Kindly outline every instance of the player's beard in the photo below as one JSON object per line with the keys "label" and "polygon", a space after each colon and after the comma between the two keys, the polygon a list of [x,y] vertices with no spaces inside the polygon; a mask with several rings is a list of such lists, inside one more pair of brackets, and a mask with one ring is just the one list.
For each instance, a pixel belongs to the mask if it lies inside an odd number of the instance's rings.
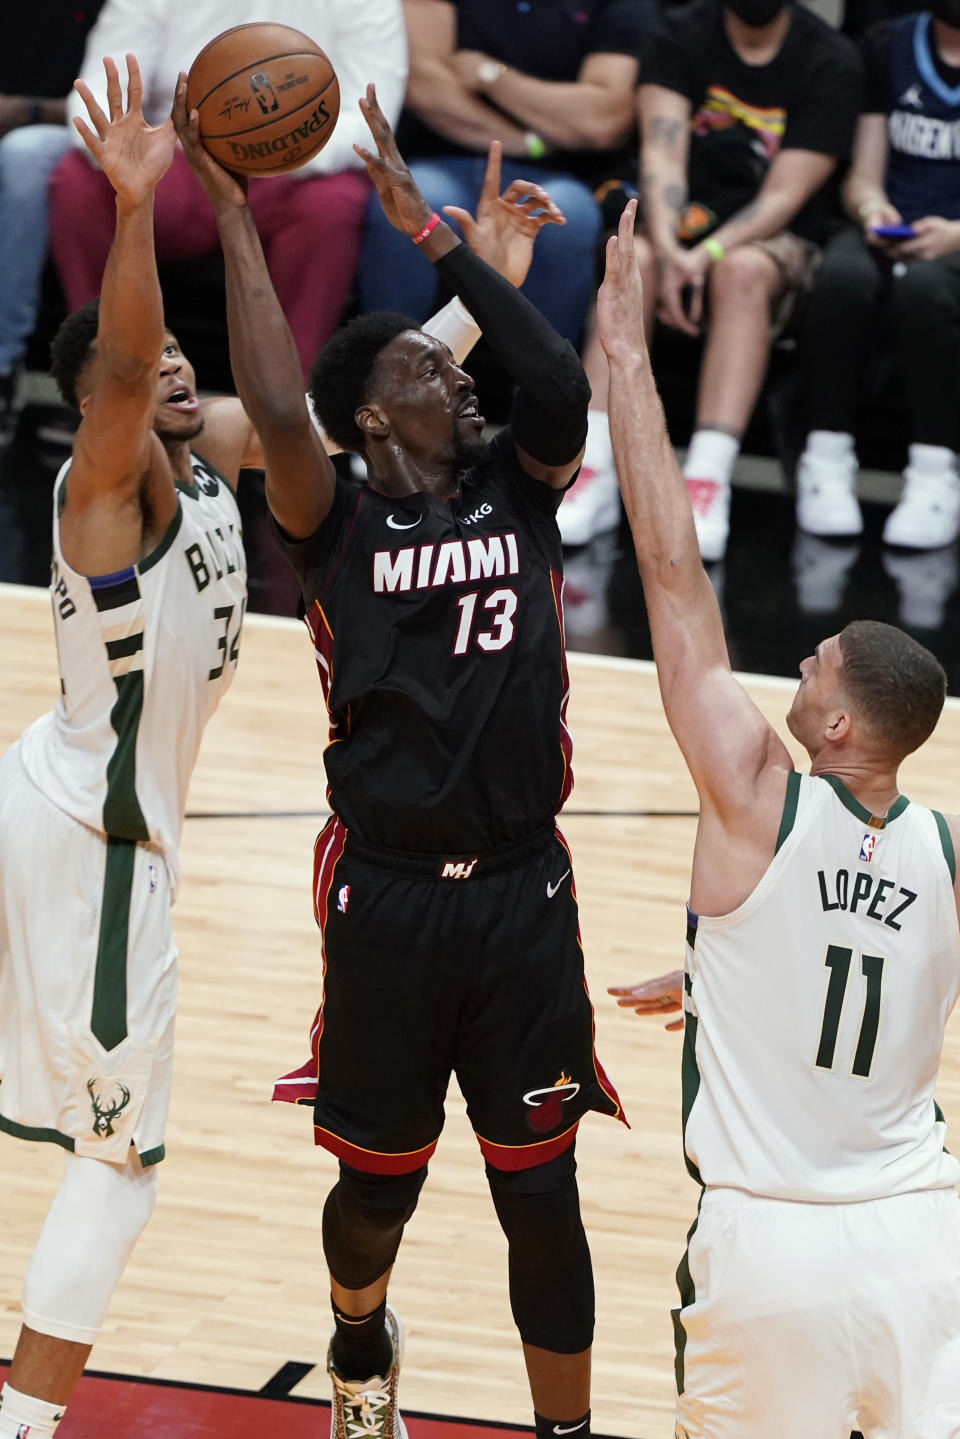
{"label": "player's beard", "polygon": [[468,470],[478,463],[485,454],[487,447],[486,442],[481,439],[469,439],[458,434],[455,439],[455,446],[454,463],[458,473]]}
{"label": "player's beard", "polygon": [[164,425],[160,416],[155,426],[155,432],[162,443],[182,441],[192,441],[201,433],[204,427],[204,415],[198,411],[193,417],[193,428],[185,425]]}

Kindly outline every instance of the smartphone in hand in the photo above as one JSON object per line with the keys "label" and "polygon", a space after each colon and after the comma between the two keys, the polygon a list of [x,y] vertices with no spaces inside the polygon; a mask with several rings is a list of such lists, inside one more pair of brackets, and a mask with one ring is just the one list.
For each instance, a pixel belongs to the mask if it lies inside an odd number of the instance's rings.
{"label": "smartphone in hand", "polygon": [[881,238],[898,239],[906,239],[913,238],[915,234],[913,227],[907,224],[890,224],[886,225],[870,226],[872,233]]}

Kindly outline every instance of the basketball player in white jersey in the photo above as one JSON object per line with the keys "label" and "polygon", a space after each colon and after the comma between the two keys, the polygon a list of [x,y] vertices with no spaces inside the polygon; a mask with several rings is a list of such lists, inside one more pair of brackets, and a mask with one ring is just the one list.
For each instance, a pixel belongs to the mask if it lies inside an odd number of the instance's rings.
{"label": "basketball player in white jersey", "polygon": [[788,751],[731,673],[718,603],[699,557],[691,509],[669,442],[643,336],[641,281],[634,254],[632,205],[608,248],[597,329],[611,366],[610,420],[615,455],[641,573],[665,713],[699,791],[700,815],[692,871],[684,977],[684,1135],[688,1169],[705,1190],[678,1275],[682,1302],[675,1315],[679,1439],[845,1439],[857,1428],[869,1439],[954,1439],[960,1431],[960,1166],[945,1149],[945,1125],[933,1095],[945,1027],[960,986],[960,954],[955,857],[960,821],[912,804],[898,791],[897,765],[932,733],[943,704],[946,676],[930,652],[893,627],[861,621],[824,640],[805,662],[787,725],[811,756],[810,776],[795,773]]}
{"label": "basketball player in white jersey", "polygon": [[[178,849],[189,781],[204,727],[235,673],[246,592],[246,569],[235,489],[241,467],[263,463],[258,438],[236,398],[197,399],[193,371],[164,322],[153,245],[153,192],[174,154],[172,123],[151,129],[142,119],[140,73],[130,55],[126,111],[115,63],[107,59],[106,112],[79,83],[94,128],[83,127],[85,142],[117,191],[117,227],[99,301],[67,319],[54,344],[54,369],[65,397],[83,414],[72,453],[55,484],[52,597],[61,671],[61,699],[0,760],[0,1129],[20,1138],[54,1142],[66,1151],[66,1173],[30,1263],[23,1290],[24,1326],[0,1405],[1,1439],[52,1436],[90,1352],[127,1259],[154,1206],[170,1087],[177,964],[168,916],[178,883]],[[472,244],[517,284],[525,277],[537,228],[522,211],[496,204],[499,170],[494,155]],[[463,357],[480,332],[456,301],[432,320],[429,329]]]}

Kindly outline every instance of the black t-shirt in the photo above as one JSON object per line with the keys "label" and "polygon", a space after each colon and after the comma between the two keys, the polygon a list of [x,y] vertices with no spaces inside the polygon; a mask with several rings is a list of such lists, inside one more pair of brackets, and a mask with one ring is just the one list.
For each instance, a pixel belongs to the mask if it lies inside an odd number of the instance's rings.
{"label": "black t-shirt", "polygon": [[[666,12],[649,42],[644,59],[642,82],[661,86],[683,95],[691,104],[686,238],[699,239],[754,199],[775,156],[784,148],[806,150],[842,158],[850,151],[862,93],[860,66],[854,44],[800,4],[793,7],[789,30],[777,55],[766,65],[746,65],[727,39],[721,8],[712,0],[696,0]],[[806,238],[821,239],[829,206],[828,186],[821,189],[788,226]]]}
{"label": "black t-shirt", "polygon": [[928,12],[881,23],[868,32],[861,43],[865,72],[864,113],[887,115],[888,157],[885,183],[887,194],[907,223],[932,214],[950,220],[960,219],[960,68],[946,64],[937,50]]}
{"label": "black t-shirt", "polygon": [[[476,50],[539,80],[570,83],[576,80],[584,60],[595,54],[621,54],[638,59],[652,22],[653,8],[649,0],[518,0],[442,0],[453,4],[457,14],[457,49]],[[464,147],[433,131],[408,110],[403,111],[398,130],[398,144],[406,159],[464,153]],[[618,172],[625,150],[635,152],[635,142],[611,152],[551,152],[537,164],[542,167],[599,177]],[[495,104],[495,94],[483,97]]]}
{"label": "black t-shirt", "polygon": [[5,5],[3,41],[0,47],[0,93],[8,95],[25,95],[46,98],[59,98],[67,96],[79,71],[87,36],[104,0],[29,0],[29,3]]}
{"label": "black t-shirt", "polygon": [[561,494],[524,474],[507,428],[492,441],[483,459],[464,475],[459,495],[446,504],[424,493],[391,500],[366,485],[338,478],[332,511],[313,537],[299,543],[280,539],[300,580],[329,717],[330,740],[324,752],[330,805],[358,837],[390,848],[434,854],[473,854],[531,834],[553,818],[572,787],[570,737],[563,722],[568,688],[562,629],[562,551],[555,513]]}

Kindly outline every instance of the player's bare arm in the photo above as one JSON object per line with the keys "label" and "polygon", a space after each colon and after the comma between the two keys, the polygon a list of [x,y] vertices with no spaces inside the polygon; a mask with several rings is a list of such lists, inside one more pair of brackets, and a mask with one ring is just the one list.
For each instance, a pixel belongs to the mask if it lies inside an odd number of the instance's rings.
{"label": "player's bare arm", "polygon": [[642,283],[633,243],[634,201],[624,211],[617,236],[608,242],[605,277],[598,297],[597,332],[609,360],[611,429],[621,485],[643,583],[661,692],[667,719],[697,787],[702,807],[694,869],[694,900],[707,912],[717,912],[745,898],[773,856],[791,758],[787,749],[732,674],[718,603],[700,557],[689,500],[671,447],[642,329]]}
{"label": "player's bare arm", "polygon": [[335,479],[333,468],[308,413],[304,395],[300,363],[289,327],[273,288],[242,180],[222,168],[200,144],[198,111],[186,112],[186,78],[181,74],[174,102],[173,123],[186,155],[214,208],[225,262],[228,324],[231,365],[240,401],[259,439],[265,464],[267,500],[274,517],[291,538],[305,538],[314,533],[331,508]]}
{"label": "player's bare arm", "polygon": [[[519,388],[510,422],[519,461],[531,478],[560,489],[574,476],[582,457],[589,387],[577,356],[531,305],[472,257],[445,222],[436,223],[398,149],[391,130],[376,101],[373,85],[361,105],[377,147],[377,153],[355,146],[376,188],[384,213],[393,226],[410,237],[421,236],[422,250],[474,315],[494,353]],[[530,241],[545,223],[563,223],[562,214],[541,187],[529,181],[514,181],[502,198],[498,194],[499,155],[493,154],[488,164],[477,224],[486,227],[491,206],[523,213]],[[465,214],[451,206],[449,212],[463,224]]]}
{"label": "player's bare arm", "polygon": [[85,143],[117,192],[116,232],[103,277],[96,350],[81,398],[82,420],[75,439],[61,523],[62,544],[69,563],[81,573],[92,575],[115,572],[143,558],[164,534],[174,515],[176,499],[171,462],[152,429],[166,338],[153,238],[153,200],[155,187],[170,165],[176,140],[171,120],[158,127],[147,126],[141,110],[142,84],[136,59],[128,54],[128,91],[125,109],[117,69],[112,58],[105,59],[108,112],[104,112],[84,82],[76,82],[91,122],[74,122]]}

